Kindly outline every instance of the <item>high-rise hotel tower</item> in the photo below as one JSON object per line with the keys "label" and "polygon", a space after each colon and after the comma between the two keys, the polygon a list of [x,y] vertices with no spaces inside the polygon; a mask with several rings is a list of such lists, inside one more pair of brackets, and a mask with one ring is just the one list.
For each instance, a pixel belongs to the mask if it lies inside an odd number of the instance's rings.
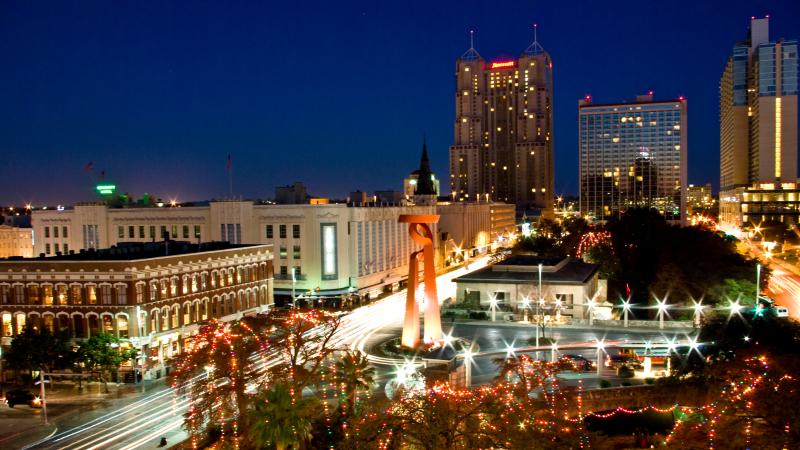
{"label": "high-rise hotel tower", "polygon": [[540,211],[546,216],[552,213],[554,184],[553,179],[552,89],[552,64],[550,56],[534,37],[534,42],[516,59],[512,58],[485,61],[472,45],[456,62],[456,109],[454,129],[454,143],[450,148],[450,186],[454,200],[469,201],[496,201],[515,204],[518,211]]}
{"label": "high-rise hotel tower", "polygon": [[638,207],[648,207],[658,210],[668,221],[681,222],[685,221],[686,205],[685,189],[687,182],[687,102],[683,97],[673,100],[655,101],[651,92],[637,97],[635,102],[606,104],[594,104],[590,96],[579,101],[580,208],[581,214],[600,221],[618,217],[628,209]]}
{"label": "high-rise hotel tower", "polygon": [[725,224],[737,226],[750,222],[756,225],[764,221],[795,223],[800,212],[800,193],[797,188],[797,102],[798,84],[797,41],[781,39],[776,41],[769,40],[769,19],[752,17],[746,39],[735,45],[720,80],[720,220]]}

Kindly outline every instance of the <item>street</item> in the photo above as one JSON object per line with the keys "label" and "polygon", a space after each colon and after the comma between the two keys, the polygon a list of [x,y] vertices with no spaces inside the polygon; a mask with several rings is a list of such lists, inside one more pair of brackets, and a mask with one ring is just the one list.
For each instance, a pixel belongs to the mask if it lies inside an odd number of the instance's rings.
{"label": "street", "polygon": [[[46,441],[28,448],[47,449],[95,449],[100,448],[121,449],[156,448],[161,438],[165,436],[170,445],[184,440],[188,435],[182,430],[183,417],[188,401],[174,396],[168,387],[149,393],[122,407],[90,416],[78,415],[57,419],[58,432]],[[358,309],[344,316],[336,340],[336,345],[362,349],[369,339],[389,333],[399,335],[406,293],[399,291],[381,300]],[[500,350],[517,340],[521,346],[526,344],[534,329],[487,323],[483,324],[459,324],[452,331],[445,323],[445,332],[477,341],[483,351]],[[602,332],[586,330],[559,329],[551,333],[559,342],[590,342],[599,338],[613,340],[659,338],[663,334],[655,330],[645,335],[616,331]],[[455,284],[451,280],[467,272],[467,268],[460,268],[436,277],[440,299],[455,296]],[[476,358],[475,383],[488,382],[496,373],[492,357]],[[486,265],[488,258],[470,261],[470,271]],[[276,359],[266,359],[257,364],[274,365]],[[591,360],[594,352],[588,352],[585,356]]]}
{"label": "street", "polygon": [[777,305],[784,306],[789,310],[789,316],[793,318],[800,318],[800,268],[793,267],[790,263],[780,260],[774,257],[767,256],[760,246],[748,240],[747,246],[752,255],[769,265],[772,273],[766,293],[768,295],[775,300]]}

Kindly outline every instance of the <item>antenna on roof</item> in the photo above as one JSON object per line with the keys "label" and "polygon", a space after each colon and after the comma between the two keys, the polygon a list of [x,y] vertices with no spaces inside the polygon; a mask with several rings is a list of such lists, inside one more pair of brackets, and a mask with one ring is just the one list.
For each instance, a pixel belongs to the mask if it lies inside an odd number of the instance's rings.
{"label": "antenna on roof", "polygon": [[524,54],[534,56],[543,53],[544,51],[543,47],[538,43],[538,23],[533,23],[534,35],[534,39],[533,41],[524,52]]}
{"label": "antenna on roof", "polygon": [[470,47],[461,57],[462,60],[476,60],[482,58],[478,53],[474,47],[474,37],[475,31],[470,29]]}

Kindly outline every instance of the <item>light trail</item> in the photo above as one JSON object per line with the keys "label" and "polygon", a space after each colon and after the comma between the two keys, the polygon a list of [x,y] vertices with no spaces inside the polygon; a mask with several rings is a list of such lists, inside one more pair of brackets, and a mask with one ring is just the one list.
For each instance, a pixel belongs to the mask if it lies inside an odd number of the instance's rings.
{"label": "light trail", "polygon": [[[32,448],[53,448],[77,450],[102,448],[131,449],[148,447],[167,433],[180,429],[183,424],[183,416],[190,402],[184,398],[173,399],[173,389],[166,388],[119,409],[91,420],[82,425],[60,433]],[[335,346],[362,350],[367,338],[379,330],[401,321],[406,292],[402,290],[374,303],[357,309],[343,316],[340,327],[332,342]],[[468,272],[485,266],[488,262],[488,256],[470,262],[470,269],[460,268],[436,277],[440,300],[455,296],[455,285],[451,280]],[[265,370],[281,361],[277,351],[267,351],[250,356],[249,361],[257,372]],[[142,434],[130,439],[137,431]],[[194,380],[206,376],[200,373]]]}

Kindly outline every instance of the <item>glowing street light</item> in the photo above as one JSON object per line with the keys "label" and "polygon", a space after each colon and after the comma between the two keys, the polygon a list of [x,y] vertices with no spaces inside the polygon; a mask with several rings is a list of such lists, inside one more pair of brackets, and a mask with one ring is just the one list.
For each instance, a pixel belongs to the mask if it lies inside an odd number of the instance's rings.
{"label": "glowing street light", "polygon": [[701,322],[701,317],[703,313],[703,309],[702,300],[698,301],[693,300],[694,318],[694,323],[695,327],[699,327]]}
{"label": "glowing street light", "polygon": [[453,339],[452,334],[444,334],[443,337],[443,342],[444,346],[449,347],[451,347],[453,342]]}
{"label": "glowing street light", "polygon": [[597,358],[597,365],[596,363],[597,371],[597,375],[600,376],[603,362],[602,359],[602,355],[604,351],[605,345],[604,340],[601,339],[596,342]]}
{"label": "glowing street light", "polygon": [[468,348],[466,348],[463,353],[465,368],[465,384],[467,388],[471,387],[471,368],[473,357],[472,351]]}
{"label": "glowing street light", "polygon": [[495,295],[490,295],[490,302],[491,318],[492,322],[496,322],[496,312],[498,305],[498,301]]}
{"label": "glowing street light", "polygon": [[699,348],[701,345],[701,343],[697,342],[698,336],[694,336],[690,338],[689,339],[689,345],[690,349],[689,354],[693,351],[697,351],[699,355]]}
{"label": "glowing street light", "polygon": [[729,308],[730,312],[730,316],[731,318],[734,314],[739,315],[743,307],[742,306],[739,302],[738,298],[737,300],[733,301],[730,301],[728,308]]}
{"label": "glowing street light", "polygon": [[530,304],[530,300],[528,296],[524,296],[522,300],[522,305],[524,312],[524,317],[523,321],[524,323],[528,323],[528,311]]}
{"label": "glowing street light", "polygon": [[593,325],[594,315],[594,309],[597,305],[597,302],[592,298],[587,301],[587,307],[589,315],[589,326]]}
{"label": "glowing street light", "polygon": [[623,317],[624,321],[624,327],[627,328],[628,326],[628,315],[631,310],[631,304],[630,299],[626,299],[628,300],[622,300]]}
{"label": "glowing street light", "polygon": [[512,344],[507,344],[506,347],[506,358],[510,358],[514,356],[515,356],[515,352],[516,348],[513,346],[513,342]]}
{"label": "glowing street light", "polygon": [[662,300],[664,301],[656,299],[658,313],[659,319],[659,328],[662,329],[664,328],[664,317],[667,312],[669,306],[666,299]]}

